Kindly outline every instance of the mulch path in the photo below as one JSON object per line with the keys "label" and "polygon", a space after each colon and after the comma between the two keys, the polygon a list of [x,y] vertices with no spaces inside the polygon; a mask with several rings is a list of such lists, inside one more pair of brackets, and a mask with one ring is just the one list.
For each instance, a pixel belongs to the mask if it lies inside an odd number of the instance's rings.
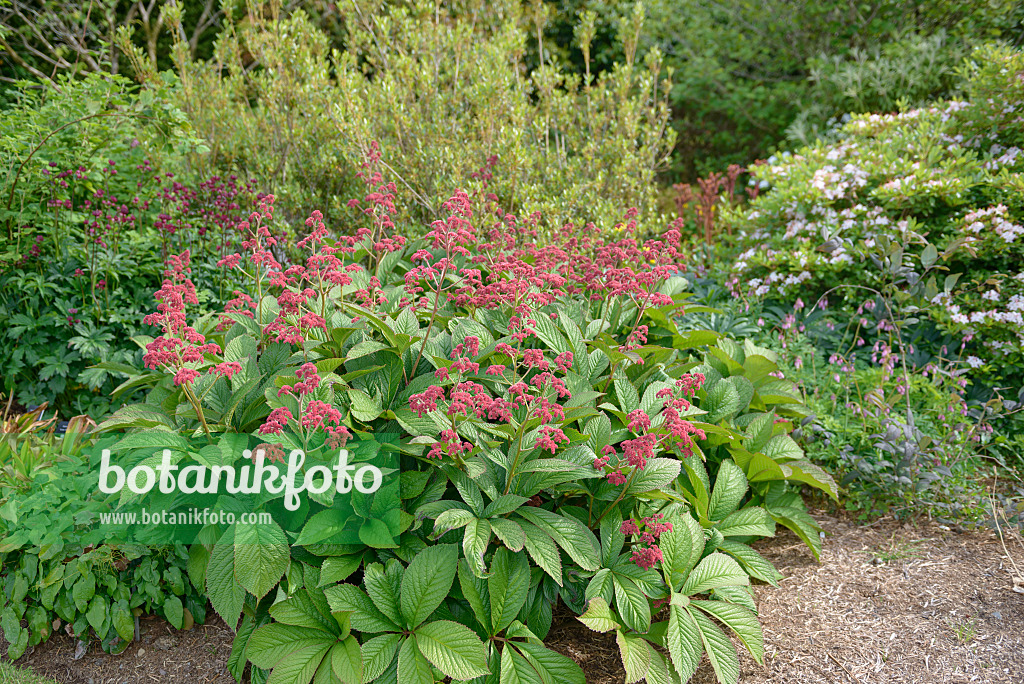
{"label": "mulch path", "polygon": [[[1018,532],[957,532],[929,522],[906,524],[885,519],[866,526],[844,516],[818,511],[814,515],[828,532],[820,565],[796,537],[786,530],[756,546],[785,576],[778,587],[757,587],[758,606],[765,633],[765,666],[746,656],[741,658],[743,684],[836,684],[1024,683],[1024,592],[1024,576],[1024,542]],[[58,635],[17,662],[64,684],[131,684],[177,682],[228,684],[233,681],[225,668],[233,634],[220,620],[179,633],[157,618],[142,620],[142,640],[120,656],[104,655],[95,644],[82,659],[74,661],[75,639]],[[623,684],[624,676],[613,637],[589,631],[568,614],[559,610],[547,644],[577,661],[586,671],[588,684]],[[713,684],[715,678],[706,659],[692,683]]]}

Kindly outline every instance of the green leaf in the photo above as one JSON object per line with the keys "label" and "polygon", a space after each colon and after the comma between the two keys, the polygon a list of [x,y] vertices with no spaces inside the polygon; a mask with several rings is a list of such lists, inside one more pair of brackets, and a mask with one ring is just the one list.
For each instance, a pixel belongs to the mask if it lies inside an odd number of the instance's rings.
{"label": "green leaf", "polygon": [[364,582],[367,593],[377,608],[390,620],[396,624],[402,624],[402,619],[400,603],[401,579],[402,571],[400,565],[394,560],[388,562],[387,570],[380,563],[373,563],[367,566],[364,573]]}
{"label": "green leaf", "polygon": [[746,492],[748,487],[747,480],[741,468],[728,459],[721,462],[716,478],[716,482],[709,501],[708,517],[712,520],[720,520],[735,511]]}
{"label": "green leaf", "polygon": [[718,550],[726,553],[736,559],[751,576],[776,587],[782,576],[779,571],[760,554],[749,546],[728,540],[718,545]]}
{"label": "green leaf", "polygon": [[512,643],[507,643],[502,651],[500,665],[500,684],[542,684],[541,677],[529,662],[513,648]]}
{"label": "green leaf", "polygon": [[419,552],[404,572],[401,584],[401,610],[408,627],[414,628],[423,622],[443,601],[451,587],[457,570],[458,549],[455,545],[444,544],[425,548]]}
{"label": "green leaf", "polygon": [[528,561],[524,555],[514,553],[504,548],[500,548],[495,551],[491,564],[491,574],[487,583],[490,602],[491,623],[495,633],[505,629],[517,616],[526,600],[530,584],[530,570]]}
{"label": "green leaf", "polygon": [[645,641],[639,637],[626,635],[623,631],[616,631],[616,641],[619,648],[620,656],[626,675],[625,680],[627,684],[632,684],[646,677],[650,663],[650,654]]}
{"label": "green leaf", "polygon": [[646,633],[650,628],[651,617],[649,599],[631,579],[616,574],[613,579],[615,602],[616,608],[624,623],[631,629],[637,632]]}
{"label": "green leaf", "polygon": [[838,491],[837,486],[832,476],[811,461],[802,460],[789,461],[785,464],[792,472],[785,478],[789,481],[801,482],[821,490],[838,502]]}
{"label": "green leaf", "polygon": [[673,519],[673,530],[662,534],[659,539],[659,546],[663,555],[663,559],[661,563],[667,582],[673,590],[678,588],[683,582],[699,559],[705,547],[704,533],[701,527],[690,515],[685,514]]}
{"label": "green leaf", "polygon": [[404,684],[434,684],[435,680],[430,664],[418,648],[414,639],[410,637],[402,642],[398,657],[397,682]]}
{"label": "green leaf", "polygon": [[332,611],[338,611],[350,613],[351,627],[357,631],[369,633],[394,632],[402,631],[400,626],[394,623],[383,614],[366,594],[352,584],[340,584],[325,589],[324,593]]}
{"label": "green leaf", "polygon": [[816,522],[806,511],[793,507],[774,507],[769,509],[769,513],[776,522],[792,530],[812,551],[816,560],[820,560],[821,542],[819,535],[821,529]]}
{"label": "green leaf", "polygon": [[763,653],[764,649],[762,629],[756,615],[745,607],[721,601],[693,600],[691,606],[704,611],[731,629],[740,639],[757,662],[763,665]]}
{"label": "green leaf", "polygon": [[789,461],[802,459],[804,455],[803,451],[789,435],[777,435],[769,440],[763,451],[764,454],[778,463],[784,463]]}
{"label": "green leaf", "polygon": [[311,646],[295,651],[276,664],[266,684],[309,684],[331,647],[329,642],[318,646]]}
{"label": "green leaf", "polygon": [[501,540],[503,544],[511,550],[517,552],[523,550],[526,540],[523,528],[518,522],[502,518],[491,518],[490,522],[492,530],[497,537]]}
{"label": "green leaf", "polygon": [[640,404],[640,399],[636,387],[623,375],[617,374],[613,382],[620,409],[625,413],[628,413],[638,409]]}
{"label": "green leaf", "polygon": [[545,532],[534,525],[527,523],[521,526],[524,533],[525,546],[530,556],[538,566],[552,578],[558,585],[562,587],[562,567],[561,558],[557,547],[551,537]]}
{"label": "green leaf", "polygon": [[398,634],[385,634],[373,638],[363,643],[361,648],[364,671],[363,675],[364,681],[372,681],[378,678],[393,662],[403,637]]}
{"label": "green leaf", "polygon": [[753,613],[757,614],[757,607],[755,601],[755,596],[751,587],[727,586],[729,587],[719,587],[712,591],[711,596],[714,599],[736,604],[747,608]]}
{"label": "green leaf", "polygon": [[749,585],[749,577],[734,559],[721,553],[714,552],[702,559],[691,572],[682,588],[681,593],[687,596],[703,593],[720,586],[737,585]]}
{"label": "green leaf", "polygon": [[748,408],[755,393],[755,389],[751,381],[745,377],[739,376],[731,376],[725,380],[736,388],[739,401],[737,414],[741,413]]}
{"label": "green leaf", "polygon": [[371,422],[380,416],[383,410],[376,400],[372,398],[365,392],[359,389],[349,389],[348,392],[350,400],[350,409],[354,417],[358,420],[365,423]]}
{"label": "green leaf", "polygon": [[516,647],[539,673],[544,684],[585,684],[585,679],[583,671],[574,661],[539,644],[526,642],[516,642]]}
{"label": "green leaf", "polygon": [[87,610],[89,603],[95,594],[96,587],[95,576],[90,572],[85,572],[75,583],[72,592],[72,596],[76,606],[81,613]]}
{"label": "green leaf", "polygon": [[111,607],[111,620],[114,627],[120,637],[126,641],[132,641],[134,638],[134,620],[132,614],[128,608],[126,603],[118,602]]}
{"label": "green leaf", "polygon": [[623,520],[617,506],[613,506],[605,515],[601,522],[600,527],[602,562],[605,567],[609,567],[620,554],[625,542],[625,535],[620,531]]}
{"label": "green leaf", "polygon": [[290,548],[283,531],[277,523],[261,523],[248,525],[236,525],[235,530],[235,555],[234,570],[235,576],[240,585],[255,596],[261,598],[277,585],[288,567],[290,556]]}
{"label": "green leaf", "polygon": [[485,507],[482,517],[489,518],[506,515],[517,509],[529,500],[525,497],[509,494],[500,496]]}
{"label": "green leaf", "polygon": [[414,637],[418,648],[431,664],[446,675],[456,680],[466,680],[489,673],[484,645],[476,634],[466,626],[450,621],[436,621],[421,626],[416,629]]}
{"label": "green leaf", "polygon": [[363,521],[358,532],[359,540],[363,543],[372,548],[381,549],[392,549],[400,547],[395,540],[390,528],[385,520],[378,518],[371,518]]}
{"label": "green leaf", "polygon": [[562,516],[544,509],[535,507],[522,507],[517,513],[549,534],[568,554],[577,564],[585,570],[595,571],[600,568],[600,547],[592,532],[580,521],[575,518]]}
{"label": "green leaf", "polygon": [[346,580],[362,564],[362,554],[354,555],[332,556],[325,559],[321,568],[319,587],[323,587],[332,584]]}
{"label": "green leaf", "polygon": [[315,629],[333,634],[337,631],[337,625],[333,619],[329,619],[317,609],[306,589],[299,589],[290,597],[277,603],[270,607],[269,612],[276,622],[290,625]]}
{"label": "green leaf", "polygon": [[466,526],[463,541],[463,553],[475,575],[482,578],[487,576],[487,571],[484,559],[484,555],[488,547],[491,536],[491,526],[487,520],[473,518]]}
{"label": "green leaf", "polygon": [[772,436],[774,427],[775,414],[773,412],[759,415],[751,421],[746,430],[743,445],[748,451],[756,453],[761,451]]}
{"label": "green leaf", "polygon": [[671,661],[680,677],[681,681],[687,682],[695,675],[700,663],[704,649],[702,640],[696,624],[686,609],[674,604],[670,608],[666,637],[666,645],[670,655]]}
{"label": "green leaf", "polygon": [[499,631],[492,629],[492,610],[490,601],[488,580],[483,580],[474,574],[466,561],[461,560],[458,567],[458,578],[462,592],[479,622],[490,636]]}
{"label": "green leaf", "polygon": [[350,635],[343,641],[334,645],[330,651],[331,669],[334,675],[344,684],[362,684],[364,677],[364,668],[363,659],[359,644],[355,637]]}
{"label": "green leaf", "polygon": [[258,628],[250,637],[247,648],[247,656],[254,666],[266,669],[273,668],[292,653],[302,649],[323,647],[325,652],[335,640],[334,637],[320,630],[276,623]]}
{"label": "green leaf", "polygon": [[603,633],[621,628],[621,626],[612,610],[603,598],[598,596],[590,599],[587,609],[584,613],[576,618],[592,630]]}
{"label": "green leaf", "polygon": [[[89,625],[95,630],[97,634],[106,634],[107,629],[105,628],[108,615],[108,607],[106,602],[103,597],[96,595],[91,600],[86,615]],[[176,596],[171,598],[177,599]],[[180,607],[180,599],[178,603]]]}
{"label": "green leaf", "polygon": [[772,537],[775,533],[775,524],[767,511],[760,507],[746,507],[729,515],[715,526],[723,536],[751,536]]}
{"label": "green leaf", "polygon": [[688,613],[695,622],[700,633],[703,644],[718,680],[723,684],[737,684],[740,672],[739,660],[731,641],[715,625],[703,612],[687,608]]}
{"label": "green leaf", "polygon": [[938,251],[934,244],[928,244],[922,251],[920,258],[921,260],[921,265],[926,269],[930,268],[934,265],[938,258]]}
{"label": "green leaf", "polygon": [[344,531],[350,516],[340,509],[328,508],[313,515],[306,521],[295,542],[299,546],[311,545],[322,542]]}
{"label": "green leaf", "polygon": [[703,463],[696,459],[690,458],[683,462],[690,488],[694,493],[694,499],[695,507],[702,517],[707,517],[709,506],[711,486],[709,477]]}
{"label": "green leaf", "polygon": [[176,596],[168,596],[163,605],[164,614],[169,623],[177,629],[182,629],[184,620],[183,607],[181,600]]}
{"label": "green leaf", "polygon": [[734,416],[740,409],[741,397],[734,384],[727,382],[717,382],[707,393],[707,400],[701,404],[701,408],[708,411],[707,422],[716,424],[723,420]]}
{"label": "green leaf", "polygon": [[664,655],[653,646],[649,641],[647,645],[650,657],[650,662],[647,674],[645,680],[647,684],[676,684],[676,679],[672,671],[672,667]]}
{"label": "green leaf", "polygon": [[[214,547],[206,571],[206,592],[213,607],[230,628],[235,629],[241,612],[245,591],[236,580],[234,572],[235,558],[235,551],[233,543],[233,533],[229,530]],[[223,537],[229,537],[225,543]]]}
{"label": "green leaf", "polygon": [[672,458],[653,458],[648,460],[644,469],[638,472],[626,492],[627,496],[665,488],[677,478],[683,466],[679,460]]}

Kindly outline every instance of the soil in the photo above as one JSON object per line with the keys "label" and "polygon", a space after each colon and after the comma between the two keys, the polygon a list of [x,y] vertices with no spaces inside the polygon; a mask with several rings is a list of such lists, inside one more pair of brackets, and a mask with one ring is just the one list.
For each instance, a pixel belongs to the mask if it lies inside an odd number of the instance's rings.
{"label": "soil", "polygon": [[87,653],[78,660],[74,659],[78,639],[65,635],[56,635],[18,660],[17,665],[30,668],[38,674],[50,677],[63,684],[156,684],[188,682],[192,684],[233,684],[234,680],[225,667],[229,656],[234,633],[216,616],[204,625],[198,625],[187,631],[174,630],[165,620],[154,617],[140,619],[141,640],[119,655],[105,654],[96,642],[92,643]]}
{"label": "soil", "polygon": [[[904,524],[885,519],[866,526],[839,515],[816,511],[814,515],[828,532],[819,564],[802,543],[786,530],[756,546],[785,576],[779,587],[759,586],[756,591],[765,637],[765,665],[758,665],[748,654],[741,657],[742,684],[818,684],[1003,683],[1024,682],[1024,592],[1024,546],[1019,532],[957,532],[933,523]],[[95,644],[81,660],[74,660],[76,640],[58,635],[17,662],[64,684],[233,683],[225,668],[233,634],[219,619],[185,632],[175,631],[160,619],[152,618],[141,621],[142,640],[120,656],[105,655]],[[622,684],[625,678],[613,637],[589,631],[566,612],[557,613],[547,644],[575,660],[585,669],[588,684]],[[692,684],[712,684],[715,680],[706,658]]]}

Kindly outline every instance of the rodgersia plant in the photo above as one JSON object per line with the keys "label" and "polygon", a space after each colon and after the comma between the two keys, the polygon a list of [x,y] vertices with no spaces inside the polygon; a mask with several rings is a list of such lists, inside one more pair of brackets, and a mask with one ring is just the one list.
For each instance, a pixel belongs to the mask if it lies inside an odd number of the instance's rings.
{"label": "rodgersia plant", "polygon": [[[241,457],[221,444],[262,448],[274,461],[295,447],[313,453],[307,463],[342,446],[389,435],[400,466],[395,497],[355,509],[358,535],[345,537],[325,495],[310,494],[309,516],[293,531],[284,519],[254,527],[210,525],[191,549],[190,576],[237,633],[230,669],[239,677],[249,660],[255,681],[354,682],[516,681],[583,682],[576,663],[543,647],[557,600],[619,632],[628,673],[641,677],[686,677],[706,638],[721,681],[735,681],[734,655],[713,620],[735,629],[758,658],[761,639],[748,578],[774,582],[778,574],[746,542],[774,534],[776,522],[793,528],[817,551],[817,527],[803,509],[798,488],[803,483],[835,493],[831,478],[805,461],[788,433],[804,410],[792,384],[777,378],[772,352],[701,330],[681,333],[676,321],[686,312],[680,235],[674,227],[657,239],[604,241],[593,227],[566,226],[547,247],[532,242],[533,221],[519,221],[489,201],[455,192],[423,238],[408,240],[396,232],[395,186],[384,181],[375,152],[361,174],[368,190],[358,203],[370,226],[336,238],[317,211],[309,217],[306,237],[291,246],[277,241],[271,196],[242,224],[243,250],[221,261],[249,283],[218,316],[190,317],[186,257],[174,261],[160,299],[164,336],[146,343],[151,369],[130,381],[152,387],[147,402],[118,411],[100,429],[132,429],[157,442],[171,440],[182,461],[216,458],[226,466]],[[651,619],[668,600],[675,623],[666,630]],[[275,510],[277,495],[256,502],[256,510]],[[636,233],[636,213],[630,211],[621,226]],[[671,661],[644,645],[667,646]]]}

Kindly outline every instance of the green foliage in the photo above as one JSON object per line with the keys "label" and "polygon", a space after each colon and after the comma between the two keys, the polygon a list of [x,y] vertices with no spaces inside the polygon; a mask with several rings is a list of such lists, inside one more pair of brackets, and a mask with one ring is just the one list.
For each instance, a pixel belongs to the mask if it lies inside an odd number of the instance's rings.
{"label": "green foliage", "polygon": [[628,52],[616,67],[591,81],[547,63],[526,74],[521,61],[527,42],[518,1],[466,9],[419,2],[400,4],[365,1],[337,5],[346,29],[342,45],[332,44],[305,12],[281,13],[272,2],[252,4],[249,14],[227,20],[211,60],[197,63],[179,49],[176,64],[183,83],[181,105],[213,151],[195,162],[210,173],[234,173],[253,178],[289,206],[320,206],[327,218],[338,220],[353,189],[352,159],[360,159],[376,140],[387,156],[391,176],[402,188],[407,231],[441,217],[450,187],[487,187],[504,209],[526,216],[539,210],[555,229],[568,221],[606,220],[625,207],[636,206],[646,214],[656,215],[655,173],[663,167],[672,144],[660,56],[652,50],[644,60]]}
{"label": "green foliage", "polygon": [[96,496],[96,473],[89,461],[77,454],[57,454],[54,463],[35,472],[30,489],[4,489],[0,513],[0,559],[3,565],[3,597],[0,606],[0,625],[8,644],[8,656],[15,661],[28,648],[48,639],[58,628],[87,642],[93,635],[107,652],[122,652],[135,638],[135,616],[159,612],[177,629],[204,622],[206,609],[202,595],[186,580],[187,551],[184,546],[156,548],[109,539],[96,524],[101,513],[112,511],[114,502]]}
{"label": "green foliage", "polygon": [[[173,165],[186,149],[197,149],[181,112],[169,102],[175,81],[170,74],[141,90],[133,89],[125,79],[94,73],[79,81],[65,80],[37,91],[24,86],[15,92],[20,103],[6,112],[0,132],[0,153],[6,172],[0,185],[0,307],[0,323],[6,343],[0,346],[5,388],[25,407],[49,403],[64,415],[87,414],[99,418],[121,394],[116,389],[125,365],[139,362],[142,353],[129,339],[143,332],[148,296],[160,284],[163,258],[172,250],[223,253],[247,207],[252,187],[228,178],[195,183],[179,183],[161,164]],[[195,274],[206,290],[201,297],[225,299],[231,286],[223,270],[205,261]]]}
{"label": "green foliage", "polygon": [[[750,594],[748,573],[733,558],[708,547],[704,532],[692,517],[682,516],[676,520],[675,529],[660,536],[663,557],[660,574],[668,607],[667,620],[635,626],[624,611],[622,603],[616,612],[602,596],[590,597],[587,609],[578,619],[596,632],[614,631],[628,682],[687,682],[693,677],[705,652],[709,659],[719,682],[735,684],[739,678],[739,661],[732,644],[717,623],[725,626],[737,637],[759,664],[763,658],[763,637]],[[712,598],[697,598],[711,591]]]}
{"label": "green foliage", "polygon": [[[306,258],[290,269],[272,257],[273,199],[263,200],[245,246],[250,256],[228,259],[248,281],[249,302],[218,317],[192,314],[188,258],[173,257],[159,298],[170,303],[160,319],[161,336],[146,343],[148,371],[134,374],[127,383],[150,388],[145,403],[124,407],[99,426],[99,431],[132,430],[120,446],[144,459],[163,446],[181,455],[177,463],[232,463],[244,445],[307,451],[307,463],[318,463],[344,440],[397,433],[401,484],[398,500],[375,495],[356,537],[344,538],[323,512],[299,519],[299,528],[209,525],[191,549],[190,576],[237,635],[230,670],[239,677],[247,660],[282,681],[453,681],[583,681],[578,665],[542,646],[558,599],[580,614],[598,596],[630,631],[620,638],[629,669],[637,635],[649,635],[658,600],[709,595],[684,615],[707,641],[722,681],[733,681],[731,653],[708,614],[737,630],[757,653],[749,576],[775,583],[778,573],[747,544],[785,524],[818,553],[819,529],[803,507],[798,487],[806,484],[836,496],[832,478],[808,462],[788,434],[806,411],[793,384],[779,379],[773,352],[702,330],[681,333],[676,320],[686,301],[672,230],[661,240],[604,242],[569,236],[560,246],[537,248],[512,222],[489,229],[490,242],[475,236],[489,223],[487,203],[477,219],[469,197],[459,192],[444,205],[451,214],[423,238],[406,241],[390,222],[392,186],[381,181],[379,158],[371,155],[365,171],[370,227],[336,242],[316,212],[307,223]],[[286,495],[279,491],[249,502],[255,511],[271,511]],[[235,494],[220,492],[217,507],[239,510]],[[666,546],[656,542],[674,528],[690,535]],[[197,349],[177,356],[175,338]],[[249,263],[269,263],[269,271],[251,269]]]}
{"label": "green foliage", "polygon": [[[165,74],[141,92],[133,92],[129,80],[97,72],[79,80],[61,78],[55,83],[33,88],[27,81],[8,93],[17,103],[6,109],[0,123],[0,167],[4,170],[0,185],[0,222],[4,237],[0,263],[5,266],[22,258],[35,244],[32,240],[40,234],[58,244],[71,236],[61,233],[59,225],[48,231],[54,212],[50,201],[56,199],[54,174],[69,169],[78,171],[79,190],[102,188],[123,190],[117,194],[126,200],[132,185],[117,178],[108,179],[108,163],[111,157],[134,166],[142,162],[146,154],[159,156],[195,148],[188,136],[185,115],[172,103],[170,94],[176,82],[172,74]],[[54,247],[57,254],[61,254],[61,244]]]}
{"label": "green foliage", "polygon": [[10,684],[53,684],[55,680],[42,677],[30,670],[21,668],[5,663],[0,663],[0,680]]}
{"label": "green foliage", "polygon": [[[745,165],[786,147],[792,139],[809,142],[847,112],[891,111],[901,98],[914,105],[956,93],[961,81],[953,73],[971,48],[993,40],[1018,40],[1024,5],[1016,0],[993,3],[981,0],[953,3],[943,0],[908,3],[891,0],[865,2],[792,0],[767,2],[728,0],[710,3],[693,0],[654,0],[644,3],[647,14],[639,52],[655,46],[665,57],[665,65],[674,69],[670,103],[678,139],[672,170],[688,181],[734,164]],[[563,0],[544,4],[555,10],[547,20],[545,51],[571,62],[580,74],[586,67],[575,51],[565,51],[579,14],[590,10],[602,19],[592,50],[595,74],[624,53],[616,44],[616,26],[628,26],[633,3]]]}
{"label": "green foliage", "polygon": [[[1020,106],[1022,55],[1010,50],[979,50],[974,56],[965,99],[895,114],[856,117],[844,127],[839,142],[821,143],[758,168],[757,177],[773,187],[735,217],[741,251],[731,270],[744,282],[743,294],[758,298],[801,297],[810,303],[828,291],[831,299],[857,302],[881,292],[890,305],[876,314],[913,325],[920,319],[930,321],[954,339],[948,351],[927,347],[930,354],[955,355],[981,372],[988,383],[1020,387],[1022,325],[1019,263],[1022,240],[1020,192],[1021,138],[1016,110]],[[989,98],[999,91],[999,105]]]}

